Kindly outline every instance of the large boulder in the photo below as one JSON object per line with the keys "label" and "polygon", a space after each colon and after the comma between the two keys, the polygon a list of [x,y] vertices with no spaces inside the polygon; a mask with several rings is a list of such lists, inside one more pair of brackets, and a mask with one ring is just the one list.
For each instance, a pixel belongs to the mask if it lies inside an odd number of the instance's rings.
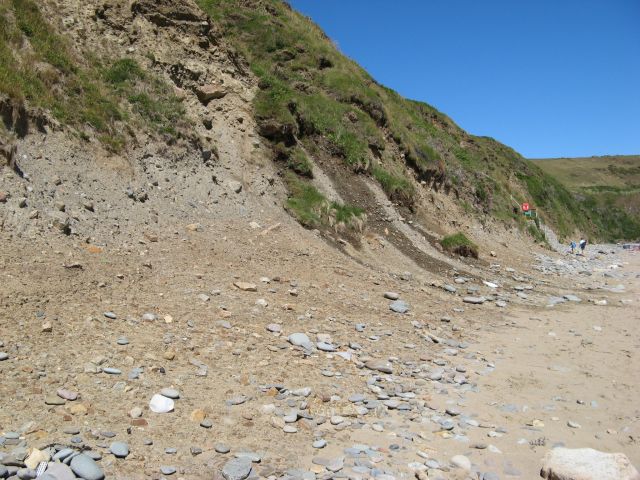
{"label": "large boulder", "polygon": [[640,475],[624,454],[620,453],[607,453],[588,448],[578,449],[556,448],[546,453],[544,458],[540,476],[548,480],[640,480]]}

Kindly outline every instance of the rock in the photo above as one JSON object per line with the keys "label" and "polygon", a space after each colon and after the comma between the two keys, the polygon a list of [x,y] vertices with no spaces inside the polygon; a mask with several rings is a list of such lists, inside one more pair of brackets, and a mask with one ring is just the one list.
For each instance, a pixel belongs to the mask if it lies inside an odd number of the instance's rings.
{"label": "rock", "polygon": [[171,475],[176,473],[176,468],[172,466],[162,466],[161,465],[160,470],[163,475]]}
{"label": "rock", "polygon": [[170,412],[174,410],[174,401],[171,399],[160,394],[155,394],[150,401],[149,406],[152,412],[157,413],[166,413]]}
{"label": "rock", "polygon": [[64,400],[75,401],[78,397],[78,393],[65,389],[58,389],[56,393],[61,398],[66,399]]}
{"label": "rock", "polygon": [[227,188],[233,192],[236,193],[240,193],[242,190],[242,183],[238,181],[234,180],[228,180],[226,183]]}
{"label": "rock", "polygon": [[450,463],[456,467],[459,468],[469,471],[471,470],[471,462],[468,457],[467,457],[463,455],[455,455],[450,459]]}
{"label": "rock", "polygon": [[399,299],[399,294],[395,292],[393,292],[387,291],[389,292],[384,292],[384,298],[394,301]]}
{"label": "rock", "polygon": [[52,225],[55,229],[61,233],[68,235],[70,232],[70,218],[66,215],[61,212],[54,212],[52,215]]}
{"label": "rock", "polygon": [[319,350],[327,352],[335,352],[336,348],[333,344],[325,342],[318,342],[317,341],[316,346]]}
{"label": "rock", "polygon": [[239,289],[243,291],[248,291],[255,292],[257,291],[257,287],[255,284],[246,282],[234,282],[234,286]]}
{"label": "rock", "polygon": [[302,333],[294,333],[288,336],[288,342],[295,346],[301,346],[310,345],[311,343],[309,338],[306,334]]}
{"label": "rock", "polygon": [[371,370],[379,371],[379,372],[391,374],[393,371],[392,365],[388,362],[381,360],[371,360],[365,363],[365,367]]}
{"label": "rock", "polygon": [[324,448],[327,444],[326,440],[322,439],[318,439],[312,443],[312,447],[318,449]]}
{"label": "rock", "polygon": [[217,453],[226,454],[230,452],[230,447],[229,447],[226,445],[221,443],[214,445],[214,448]]}
{"label": "rock", "polygon": [[178,391],[172,388],[164,388],[160,391],[160,395],[161,395],[170,399],[179,399],[180,395]]}
{"label": "rock", "polygon": [[205,419],[201,421],[199,425],[203,428],[209,429],[212,428],[213,424],[211,420],[206,418]]}
{"label": "rock", "polygon": [[195,92],[200,102],[206,105],[213,99],[220,99],[227,95],[228,92],[226,87],[220,84],[210,84],[197,87]]}
{"label": "rock", "polygon": [[400,300],[396,300],[389,305],[389,309],[397,313],[399,313],[403,314],[409,311],[409,306],[404,301]]}
{"label": "rock", "polygon": [[134,419],[137,418],[141,417],[143,413],[141,408],[137,407],[133,407],[129,412],[129,416]]}
{"label": "rock", "polygon": [[274,333],[278,333],[281,332],[282,328],[281,325],[274,323],[267,325],[266,329],[270,332]]}
{"label": "rock", "polygon": [[52,331],[52,325],[50,322],[46,322],[44,323],[43,323],[41,328],[41,332],[46,333],[51,333]]}
{"label": "rock", "polygon": [[5,352],[0,352],[0,361],[4,361],[8,359],[9,357],[9,355]]}
{"label": "rock", "polygon": [[148,321],[152,322],[157,320],[157,315],[153,313],[149,312],[147,312],[142,315],[142,320],[144,321]]}
{"label": "rock", "polygon": [[577,303],[581,302],[581,299],[577,296],[573,294],[566,294],[562,296],[564,297],[563,298],[568,301]]}
{"label": "rock", "polygon": [[76,480],[76,477],[70,467],[63,463],[55,463],[51,462],[48,465],[44,475],[40,477],[36,477],[40,480],[47,480],[45,476],[49,475],[49,480]]}
{"label": "rock", "polygon": [[83,478],[85,480],[102,480],[105,476],[102,470],[92,458],[85,454],[79,454],[71,459],[70,466],[71,470],[79,477]]}
{"label": "rock", "polygon": [[486,302],[486,298],[484,297],[467,296],[463,298],[463,302],[465,303],[474,304],[482,304]]}
{"label": "rock", "polygon": [[222,470],[222,476],[227,480],[243,480],[247,478],[251,473],[252,463],[250,459],[246,457],[241,457],[229,460],[224,466]]}
{"label": "rock", "polygon": [[33,448],[24,462],[26,467],[30,469],[35,469],[40,462],[50,461],[50,455],[45,451]]}
{"label": "rock", "polygon": [[103,369],[103,372],[108,374],[115,375],[119,375],[122,373],[120,369],[108,367]]}
{"label": "rock", "polygon": [[118,458],[126,458],[129,454],[129,446],[125,443],[120,441],[111,443],[110,448],[111,453]]}
{"label": "rock", "polygon": [[543,460],[543,466],[540,473],[541,477],[548,480],[640,480],[640,475],[625,455],[621,453],[605,453],[590,448],[572,449],[558,447],[547,452]]}
{"label": "rock", "polygon": [[117,317],[115,313],[110,311],[106,312],[103,313],[103,314],[106,318],[115,320]]}
{"label": "rock", "polygon": [[206,417],[206,413],[204,410],[200,409],[196,409],[191,412],[190,416],[190,420],[196,423],[199,423],[203,421]]}

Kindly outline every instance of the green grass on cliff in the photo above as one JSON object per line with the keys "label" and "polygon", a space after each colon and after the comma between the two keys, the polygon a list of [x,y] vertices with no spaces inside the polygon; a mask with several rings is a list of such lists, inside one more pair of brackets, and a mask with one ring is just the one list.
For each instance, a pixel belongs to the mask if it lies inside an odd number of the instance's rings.
{"label": "green grass on cliff", "polygon": [[[343,162],[345,168],[370,175],[380,183],[390,197],[414,198],[405,168],[410,167],[415,178],[451,190],[470,214],[482,217],[488,215],[516,225],[521,225],[514,207],[525,200],[535,205],[542,219],[556,229],[561,238],[577,231],[595,238],[610,238],[607,226],[596,220],[597,213],[544,171],[508,147],[490,138],[469,135],[445,115],[425,103],[408,100],[378,83],[356,63],[342,55],[319,27],[278,0],[196,0],[200,7],[212,17],[226,38],[248,61],[259,82],[260,89],[255,99],[256,116],[272,141],[320,145],[322,152]],[[401,156],[393,154],[388,147],[391,141]],[[376,157],[384,159],[383,169]]]}
{"label": "green grass on cliff", "polygon": [[115,59],[100,63],[89,51],[81,60],[73,54],[66,39],[55,31],[42,14],[37,3],[30,0],[8,0],[0,3],[0,92],[16,102],[24,102],[33,107],[40,107],[48,111],[62,124],[76,127],[82,136],[88,136],[90,131],[110,150],[120,151],[126,143],[125,127],[140,127],[164,136],[169,142],[177,136],[176,125],[181,125],[184,109],[170,88],[131,59]]}

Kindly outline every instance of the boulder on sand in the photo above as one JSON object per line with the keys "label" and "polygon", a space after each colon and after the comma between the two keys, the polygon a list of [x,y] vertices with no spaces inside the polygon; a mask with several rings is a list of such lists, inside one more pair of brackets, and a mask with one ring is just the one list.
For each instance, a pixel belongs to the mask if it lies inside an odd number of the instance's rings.
{"label": "boulder on sand", "polygon": [[640,480],[640,475],[624,454],[620,453],[607,453],[588,448],[579,449],[555,448],[548,452],[544,458],[540,476],[548,480]]}

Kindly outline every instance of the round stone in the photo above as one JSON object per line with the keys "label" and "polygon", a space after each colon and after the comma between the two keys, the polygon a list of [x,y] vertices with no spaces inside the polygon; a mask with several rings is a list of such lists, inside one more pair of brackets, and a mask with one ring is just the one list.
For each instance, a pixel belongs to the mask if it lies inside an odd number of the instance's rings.
{"label": "round stone", "polygon": [[324,448],[327,444],[326,440],[322,439],[317,439],[319,440],[314,441],[312,445],[313,448],[319,449]]}
{"label": "round stone", "polygon": [[8,359],[9,357],[9,355],[5,352],[0,352],[0,361],[3,361]]}
{"label": "round stone", "polygon": [[451,464],[458,468],[460,468],[464,470],[469,471],[471,470],[471,462],[468,457],[467,457],[463,455],[454,455],[450,460]]}
{"label": "round stone", "polygon": [[152,412],[157,413],[167,413],[173,411],[174,407],[174,401],[166,396],[158,394],[155,394],[150,401],[149,406]]}
{"label": "round stone", "polygon": [[171,475],[175,473],[176,473],[176,468],[172,466],[162,466],[161,465],[160,470],[163,475]]}
{"label": "round stone", "polygon": [[278,333],[281,332],[282,328],[281,325],[274,323],[267,325],[266,329],[270,332],[274,333]]}
{"label": "round stone", "polygon": [[223,467],[222,472],[223,477],[227,480],[244,480],[250,475],[252,467],[252,463],[250,459],[246,457],[241,457],[229,460]]}
{"label": "round stone", "polygon": [[117,339],[117,344],[122,346],[127,345],[129,344],[129,340],[125,337],[121,337]]}
{"label": "round stone", "polygon": [[309,338],[306,334],[302,333],[294,333],[290,335],[289,334],[288,340],[292,345],[297,346],[301,346],[310,344],[310,340]]}
{"label": "round stone", "polygon": [[161,395],[168,398],[173,399],[178,399],[181,397],[180,396],[179,392],[175,389],[171,388],[163,388],[160,392]]}
{"label": "round stone", "polygon": [[298,429],[294,426],[289,424],[283,427],[283,431],[286,433],[297,433]]}
{"label": "round stone", "polygon": [[129,454],[129,448],[127,444],[123,442],[113,442],[110,446],[110,452],[118,458],[126,458]]}
{"label": "round stone", "polygon": [[122,373],[120,369],[108,367],[103,369],[103,372],[109,374],[115,375],[119,375]]}
{"label": "round stone", "polygon": [[70,468],[77,476],[86,480],[103,480],[105,476],[103,471],[93,459],[84,454],[80,454],[73,457],[70,463]]}
{"label": "round stone", "polygon": [[107,318],[112,319],[116,319],[117,317],[115,313],[110,311],[106,312],[105,311],[103,315]]}
{"label": "round stone", "polygon": [[209,419],[205,419],[201,421],[200,424],[201,427],[209,429],[212,428],[213,424],[211,420]]}
{"label": "round stone", "polygon": [[216,444],[214,448],[217,453],[226,454],[230,452],[230,447],[227,446],[227,445],[220,443],[218,444]]}

